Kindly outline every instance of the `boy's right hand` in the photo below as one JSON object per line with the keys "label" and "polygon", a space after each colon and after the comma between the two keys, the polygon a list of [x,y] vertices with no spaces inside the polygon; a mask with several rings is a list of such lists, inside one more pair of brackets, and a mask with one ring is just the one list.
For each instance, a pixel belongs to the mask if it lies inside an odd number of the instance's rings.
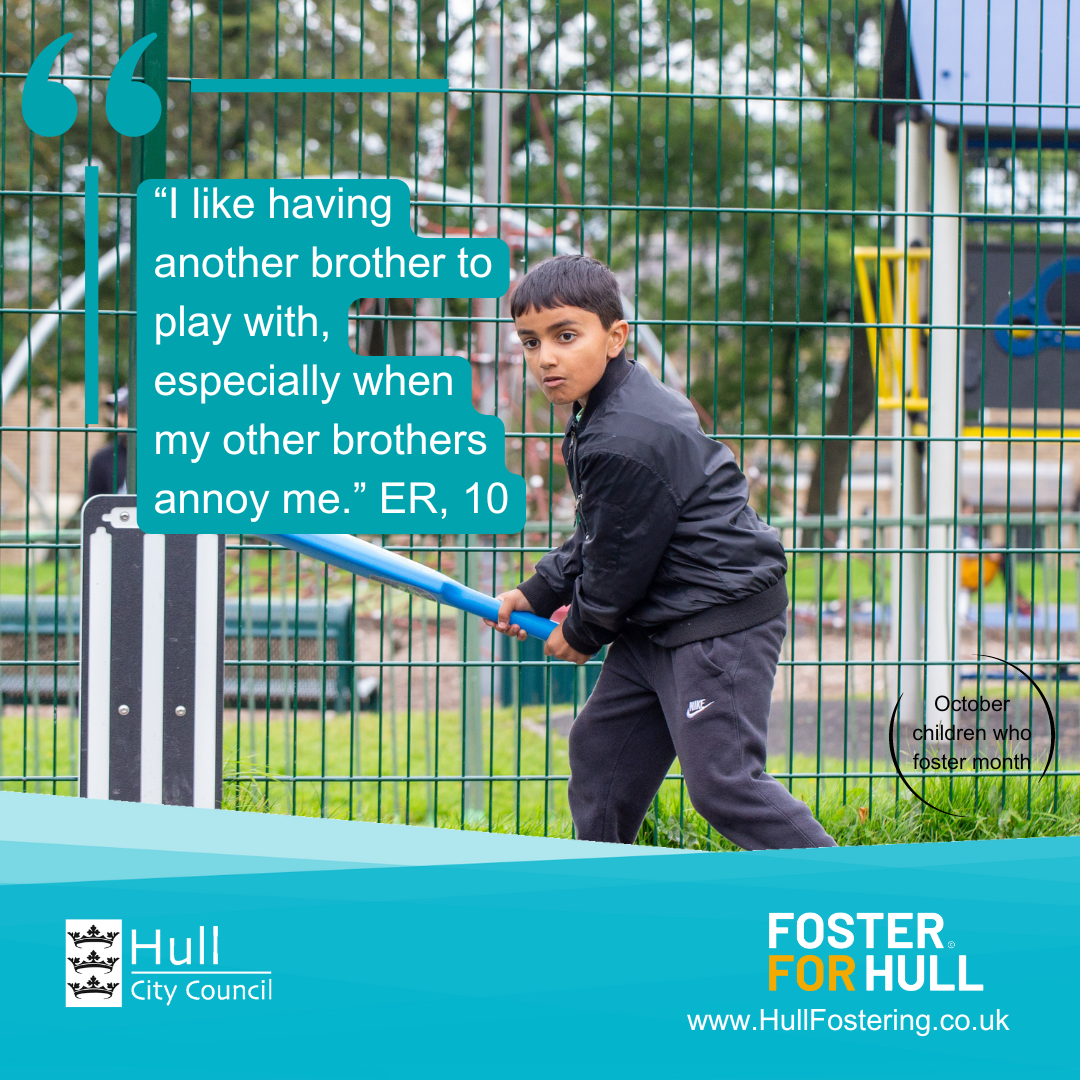
{"label": "boy's right hand", "polygon": [[520,640],[524,640],[528,637],[526,631],[515,624],[510,624],[510,616],[515,611],[533,612],[531,605],[520,589],[514,589],[495,598],[500,601],[500,606],[497,623],[484,619],[484,624],[510,637],[516,637]]}

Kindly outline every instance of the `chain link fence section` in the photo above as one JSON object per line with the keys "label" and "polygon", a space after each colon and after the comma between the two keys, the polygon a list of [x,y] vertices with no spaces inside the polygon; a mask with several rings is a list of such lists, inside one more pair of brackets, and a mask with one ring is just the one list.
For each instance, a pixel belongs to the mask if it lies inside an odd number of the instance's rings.
{"label": "chain link fence section", "polygon": [[[856,842],[877,821],[907,819],[913,805],[890,760],[889,727],[896,701],[904,771],[917,792],[993,820],[1041,830],[1076,813],[1078,734],[1077,440],[1080,267],[1070,248],[1080,187],[1068,136],[1069,15],[1048,2],[1027,5],[1022,27],[984,5],[808,0],[433,3],[135,0],[134,4],[2,1],[0,96],[0,328],[5,366],[0,454],[0,785],[73,795],[77,771],[78,513],[94,474],[138,490],[126,463],[138,402],[95,429],[82,426],[84,341],[82,165],[100,167],[98,350],[104,391],[120,391],[133,373],[132,194],[141,177],[400,176],[413,192],[413,228],[429,236],[498,234],[510,244],[515,276],[554,252],[585,252],[611,264],[623,288],[633,356],[694,404],[706,432],[732,446],[749,480],[752,504],[782,532],[790,557],[791,621],[775,689],[769,748],[772,771]],[[482,630],[476,621],[239,535],[227,545],[226,803],[233,808],[569,836],[567,735],[595,680],[601,658],[577,672]],[[390,536],[373,539],[494,594],[517,583],[572,528],[573,500],[560,450],[564,411],[551,407],[525,371],[506,301],[356,299],[348,316],[353,347],[360,355],[458,354],[472,361],[475,406],[505,421],[508,463],[528,480],[528,526],[516,536]],[[1014,698],[1012,717],[1028,735],[1012,764],[956,779],[927,764],[934,740],[915,736],[939,697]],[[162,132],[131,140],[110,129],[103,107],[109,72],[130,43],[151,30],[168,43],[168,62],[137,71],[168,98]],[[449,78],[449,94],[190,94],[191,78]],[[23,77],[42,46],[66,32],[75,35],[53,69],[80,101],[76,125],[57,139],[32,136],[18,110]],[[643,842],[715,847],[673,770],[643,830]],[[1040,703],[1019,674],[986,657],[1002,657],[1038,681],[1058,718],[1058,738],[1045,780],[1040,778],[1050,745]],[[955,752],[1005,757],[991,736]],[[1058,77],[1066,96],[1040,99]]]}

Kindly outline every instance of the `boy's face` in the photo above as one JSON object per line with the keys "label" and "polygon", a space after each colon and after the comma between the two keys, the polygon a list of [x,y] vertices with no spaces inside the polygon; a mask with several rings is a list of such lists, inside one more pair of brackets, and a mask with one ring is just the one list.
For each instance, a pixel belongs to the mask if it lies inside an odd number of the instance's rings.
{"label": "boy's face", "polygon": [[620,319],[606,329],[595,313],[571,305],[542,310],[530,309],[515,319],[515,328],[522,343],[526,362],[545,395],[553,404],[585,403],[590,392],[602,378],[608,362],[623,350],[629,331],[629,323]]}

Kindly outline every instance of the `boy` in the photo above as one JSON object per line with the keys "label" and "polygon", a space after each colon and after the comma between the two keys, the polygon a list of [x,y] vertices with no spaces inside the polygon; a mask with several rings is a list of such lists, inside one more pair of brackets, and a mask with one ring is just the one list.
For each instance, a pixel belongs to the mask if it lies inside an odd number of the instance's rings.
{"label": "boy", "polygon": [[771,692],[786,621],[786,560],[777,532],[760,521],[747,503],[748,487],[728,447],[705,436],[690,403],[625,356],[628,332],[617,281],[608,267],[586,256],[560,256],[541,263],[523,278],[512,295],[511,311],[529,368],[550,402],[574,406],[562,448],[576,498],[577,530],[560,548],[543,557],[530,580],[502,596],[497,629],[511,635],[510,612],[524,610],[547,616],[566,603],[570,611],[546,643],[545,654],[582,665],[605,644],[611,645],[596,685],[571,730],[569,800],[578,838],[632,844],[655,794],[677,754],[693,805],[720,833],[747,849],[829,846],[835,844],[803,804],[764,771]]}

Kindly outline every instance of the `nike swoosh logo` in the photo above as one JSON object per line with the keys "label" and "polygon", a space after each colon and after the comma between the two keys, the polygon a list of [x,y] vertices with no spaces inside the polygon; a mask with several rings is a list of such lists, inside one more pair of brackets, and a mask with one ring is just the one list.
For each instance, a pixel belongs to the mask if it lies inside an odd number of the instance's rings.
{"label": "nike swoosh logo", "polygon": [[686,714],[687,719],[692,718],[712,705],[714,702],[711,701],[696,708],[688,707]]}

